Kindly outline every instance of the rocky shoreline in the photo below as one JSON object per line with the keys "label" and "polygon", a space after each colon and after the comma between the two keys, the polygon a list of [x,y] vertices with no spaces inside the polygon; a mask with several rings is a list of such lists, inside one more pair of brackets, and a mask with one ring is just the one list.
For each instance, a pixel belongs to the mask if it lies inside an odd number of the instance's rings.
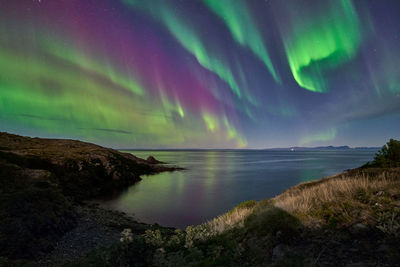
{"label": "rocky shoreline", "polygon": [[94,199],[125,188],[141,180],[141,175],[153,174],[166,171],[174,171],[183,169],[175,166],[167,166],[153,157],[142,159],[130,154],[92,144],[74,140],[30,138],[6,133],[0,133],[0,219],[0,265],[19,265],[19,260],[25,263],[36,262],[45,266],[52,266],[73,260],[98,247],[106,247],[118,241],[123,230],[129,228],[134,235],[156,227],[137,222],[125,214],[115,211],[105,210],[94,204],[87,204],[87,200]]}
{"label": "rocky shoreline", "polygon": [[106,194],[111,191],[121,189],[133,184],[141,180],[140,175],[159,173],[159,172],[180,170],[183,169],[175,166],[167,166],[152,157],[145,160],[130,154],[88,143],[74,140],[56,139],[48,139],[24,137],[6,133],[0,133],[0,158],[4,164],[13,165],[20,169],[20,175],[29,176],[31,180],[52,184],[62,189],[64,195],[70,196],[77,200],[88,199]]}
{"label": "rocky shoreline", "polygon": [[54,249],[50,252],[41,256],[35,263],[40,266],[58,266],[66,264],[85,256],[88,253],[95,249],[107,248],[120,241],[122,236],[121,234],[125,229],[129,229],[133,236],[142,234],[147,230],[152,230],[161,229],[168,230],[168,228],[163,228],[157,225],[144,224],[137,221],[123,212],[105,209],[101,207],[96,203],[83,203],[74,207],[75,213],[77,217],[77,223],[75,228],[68,232],[55,244]]}

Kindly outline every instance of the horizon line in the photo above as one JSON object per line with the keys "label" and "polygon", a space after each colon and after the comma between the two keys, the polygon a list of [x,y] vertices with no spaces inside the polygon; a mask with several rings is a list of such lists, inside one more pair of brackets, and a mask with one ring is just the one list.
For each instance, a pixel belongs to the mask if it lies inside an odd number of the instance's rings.
{"label": "horizon line", "polygon": [[326,146],[322,146],[306,147],[296,146],[284,147],[262,148],[115,148],[113,149],[120,150],[125,150],[130,151],[128,150],[143,151],[159,151],[163,150],[167,151],[168,150],[278,150],[289,149],[287,150],[294,149],[325,149],[323,148],[332,149],[336,149],[340,150],[349,149],[379,149],[383,146],[363,146],[351,147],[346,145],[340,146],[333,146],[330,145]]}

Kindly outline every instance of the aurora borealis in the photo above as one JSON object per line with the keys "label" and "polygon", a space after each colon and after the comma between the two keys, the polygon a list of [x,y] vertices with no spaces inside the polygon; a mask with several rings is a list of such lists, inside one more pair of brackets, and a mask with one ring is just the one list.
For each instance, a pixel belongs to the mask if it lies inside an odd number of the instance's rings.
{"label": "aurora borealis", "polygon": [[373,146],[381,145],[389,139],[400,137],[400,7],[399,1],[302,0],[84,0],[0,0],[0,130],[29,136],[73,138],[119,148],[251,148],[327,145]]}

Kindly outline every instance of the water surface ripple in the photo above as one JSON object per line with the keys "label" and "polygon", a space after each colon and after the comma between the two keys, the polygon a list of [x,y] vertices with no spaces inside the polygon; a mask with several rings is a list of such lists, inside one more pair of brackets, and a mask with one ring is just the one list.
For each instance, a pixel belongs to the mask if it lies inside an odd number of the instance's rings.
{"label": "water surface ripple", "polygon": [[119,210],[133,215],[139,220],[144,222],[183,228],[188,225],[199,224],[225,212],[243,201],[253,199],[258,200],[275,196],[288,188],[299,183],[335,174],[344,170],[357,167],[371,160],[376,152],[372,150],[320,151],[277,151],[245,150],[206,151],[202,150],[186,151],[128,151],[134,155],[144,158],[151,155],[159,160],[186,168],[186,170],[159,174],[151,176],[144,176],[142,181],[132,186],[112,199],[102,203],[106,207]]}

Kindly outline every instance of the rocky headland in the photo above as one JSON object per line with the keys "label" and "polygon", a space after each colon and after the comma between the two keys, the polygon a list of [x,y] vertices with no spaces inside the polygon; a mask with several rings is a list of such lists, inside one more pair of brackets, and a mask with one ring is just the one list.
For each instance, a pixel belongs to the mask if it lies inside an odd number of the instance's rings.
{"label": "rocky headland", "polygon": [[[41,259],[43,264],[47,261],[51,264],[52,258],[59,260],[64,258],[59,255],[55,257],[47,254],[55,249],[59,251],[63,242],[69,246],[70,252],[61,252],[71,259],[98,246],[103,246],[118,240],[120,232],[128,225],[136,233],[141,232],[153,226],[140,224],[121,213],[103,210],[97,206],[85,204],[85,201],[91,199],[123,189],[141,180],[141,175],[182,169],[177,167],[164,165],[152,156],[147,160],[136,157],[130,154],[92,144],[74,140],[31,138],[0,132],[0,265],[7,260],[33,261]],[[64,234],[68,232],[69,236]]]}
{"label": "rocky headland", "polygon": [[129,153],[125,153],[112,149],[106,148],[93,144],[74,140],[34,138],[26,137],[5,133],[0,133],[0,164],[5,168],[13,169],[14,173],[23,176],[36,183],[42,182],[51,184],[61,189],[64,194],[78,200],[92,198],[120,188],[124,188],[141,180],[140,176],[146,174],[152,174],[165,171],[173,171],[181,168],[162,165],[162,163],[151,156],[146,160],[139,158]]}

